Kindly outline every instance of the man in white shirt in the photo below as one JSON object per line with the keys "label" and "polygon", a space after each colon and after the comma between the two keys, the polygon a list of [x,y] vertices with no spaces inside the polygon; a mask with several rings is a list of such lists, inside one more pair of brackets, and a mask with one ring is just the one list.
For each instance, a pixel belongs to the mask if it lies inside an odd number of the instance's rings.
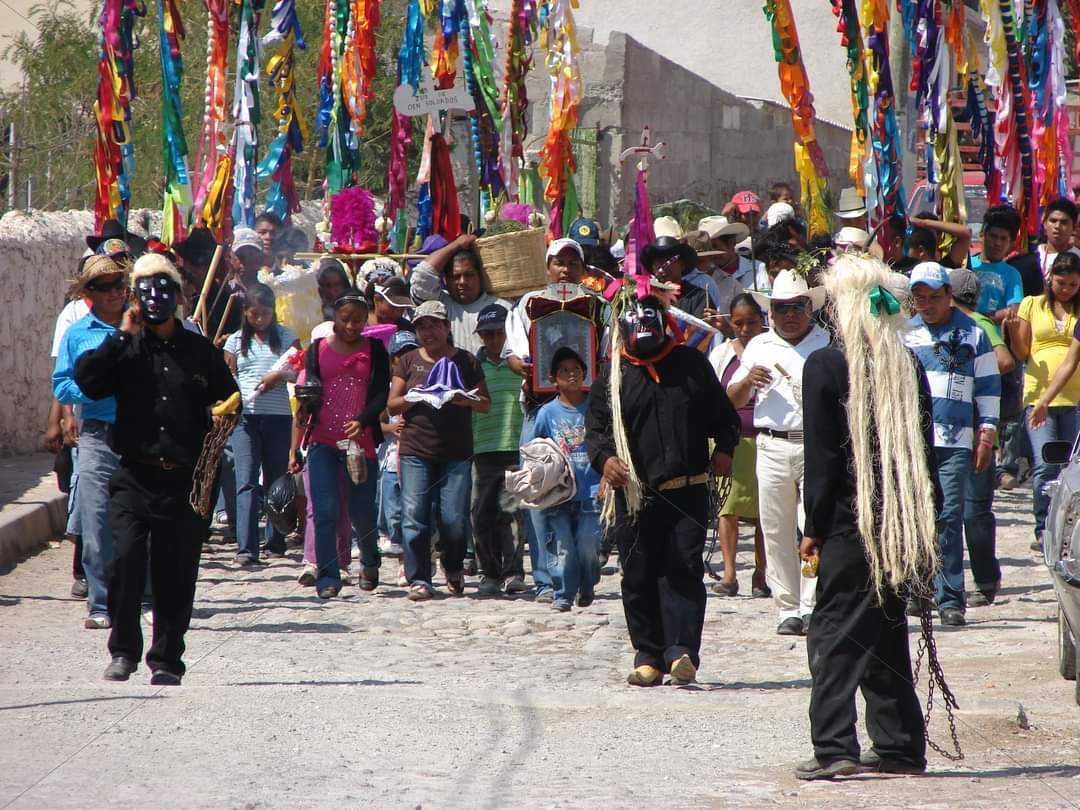
{"label": "man in white shirt", "polygon": [[779,272],[770,295],[752,293],[768,309],[772,329],[753,338],[742,353],[741,362],[726,390],[736,409],[747,404],[755,393],[754,422],[757,432],[757,477],[759,493],[759,518],[764,536],[768,579],[780,614],[779,635],[805,635],[814,605],[816,578],[802,577],[797,534],[803,519],[803,447],[802,372],[807,356],[829,344],[829,334],[813,322],[812,315],[824,302],[824,288],[808,288],[806,280],[790,269]]}

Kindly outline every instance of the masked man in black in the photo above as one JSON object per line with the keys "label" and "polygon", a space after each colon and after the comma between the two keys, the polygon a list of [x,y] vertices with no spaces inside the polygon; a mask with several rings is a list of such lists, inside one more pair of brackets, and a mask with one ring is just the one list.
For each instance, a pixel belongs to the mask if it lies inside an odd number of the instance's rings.
{"label": "masked man in black", "polygon": [[[619,367],[603,364],[590,394],[586,440],[591,463],[614,493],[612,509],[605,509],[605,520],[616,532],[623,573],[622,586],[623,604],[632,643],[637,652],[628,683],[639,686],[660,685],[666,671],[675,685],[695,681],[706,605],[703,556],[709,505],[709,474],[730,475],[733,450],[739,438],[740,420],[708,362],[701,353],[676,341],[669,332],[670,317],[656,297],[626,304],[612,346]],[[710,459],[709,438],[716,442]]]}
{"label": "masked man in black", "polygon": [[121,461],[110,485],[110,522],[114,540],[114,558],[109,574],[108,608],[113,624],[109,642],[111,661],[103,675],[107,680],[124,681],[136,670],[143,649],[140,603],[144,588],[148,559],[153,593],[153,640],[146,657],[154,685],[179,685],[185,670],[182,660],[184,637],[190,622],[202,545],[208,535],[209,523],[189,506],[194,470],[211,424],[210,407],[239,391],[221,353],[205,338],[183,328],[175,316],[182,283],[178,270],[163,255],[147,254],[136,262],[132,276],[137,301],[125,311],[119,329],[94,350],[83,354],[76,363],[75,378],[83,392],[91,398],[116,397],[117,419],[111,442]]}

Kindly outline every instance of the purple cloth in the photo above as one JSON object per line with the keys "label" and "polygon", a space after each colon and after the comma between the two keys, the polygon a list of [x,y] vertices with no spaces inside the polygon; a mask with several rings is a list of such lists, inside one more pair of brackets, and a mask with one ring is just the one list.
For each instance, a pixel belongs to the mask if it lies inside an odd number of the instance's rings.
{"label": "purple cloth", "polygon": [[[754,395],[745,406],[737,409],[741,424],[741,437],[755,437],[757,432],[754,426],[754,414],[756,395]],[[740,367],[740,358],[734,355],[721,375],[721,385],[726,389],[735,372]]]}
{"label": "purple cloth", "polygon": [[439,409],[457,395],[461,395],[475,399],[477,397],[466,389],[458,367],[449,357],[443,357],[436,361],[429,372],[424,385],[416,387],[407,392],[405,396],[406,401],[424,403],[434,408]]}
{"label": "purple cloth", "polygon": [[[428,255],[450,244],[441,234],[431,234],[425,238],[418,253]],[[416,259],[411,259],[406,262],[411,268],[416,266],[420,260]]]}

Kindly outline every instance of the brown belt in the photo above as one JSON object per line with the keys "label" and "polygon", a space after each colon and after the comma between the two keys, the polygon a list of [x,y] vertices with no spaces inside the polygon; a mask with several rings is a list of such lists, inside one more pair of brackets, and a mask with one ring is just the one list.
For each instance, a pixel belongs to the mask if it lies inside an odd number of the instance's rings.
{"label": "brown belt", "polygon": [[708,473],[701,473],[701,474],[690,476],[680,476],[661,483],[655,488],[659,491],[666,491],[684,488],[690,486],[699,485],[707,483],[709,478]]}

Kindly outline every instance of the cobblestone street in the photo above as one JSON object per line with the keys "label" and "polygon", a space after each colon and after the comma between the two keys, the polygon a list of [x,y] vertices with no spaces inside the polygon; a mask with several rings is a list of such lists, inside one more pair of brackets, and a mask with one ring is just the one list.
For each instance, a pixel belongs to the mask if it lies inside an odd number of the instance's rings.
{"label": "cobblestone street", "polygon": [[[126,806],[243,808],[678,807],[1080,807],[1080,708],[1073,702],[1073,686],[1056,673],[1056,600],[1040,557],[1030,550],[1029,495],[999,493],[999,551],[1004,571],[1003,591],[996,605],[968,610],[968,628],[937,631],[942,664],[960,705],[957,730],[967,758],[956,765],[931,752],[928,777],[859,776],[831,783],[797,783],[791,768],[811,753],[807,715],[809,684],[804,640],[775,636],[776,613],[768,601],[710,596],[698,686],[636,689],[623,684],[632,662],[615,576],[605,576],[594,606],[563,615],[528,599],[478,597],[472,579],[463,599],[441,598],[425,604],[409,603],[402,588],[383,585],[371,596],[351,586],[328,604],[295,583],[299,559],[278,560],[255,571],[232,567],[232,549],[213,544],[206,549],[186,658],[189,670],[181,688],[150,688],[144,664],[126,685],[103,682],[106,632],[82,629],[84,606],[69,596],[71,545],[53,545],[0,579],[0,806],[25,808]],[[932,738],[947,747],[949,736],[942,705],[931,720]],[[749,543],[740,546],[742,586],[749,592]],[[396,579],[396,561],[384,562],[383,581]]]}

